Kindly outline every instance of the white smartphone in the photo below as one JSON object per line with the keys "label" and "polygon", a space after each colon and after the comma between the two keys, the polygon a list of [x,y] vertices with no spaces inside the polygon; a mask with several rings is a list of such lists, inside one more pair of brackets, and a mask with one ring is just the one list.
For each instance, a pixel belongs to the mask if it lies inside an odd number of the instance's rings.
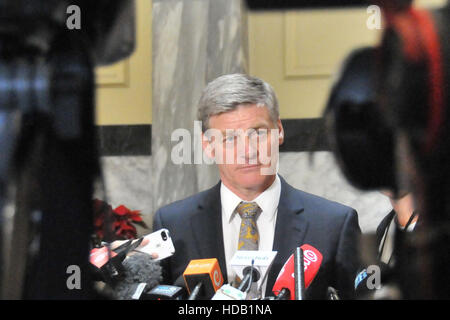
{"label": "white smartphone", "polygon": [[149,254],[155,253],[158,254],[158,258],[155,259],[156,261],[164,259],[171,256],[175,253],[175,249],[172,240],[170,236],[169,230],[165,229],[161,229],[143,237],[149,240],[148,244],[135,250]]}

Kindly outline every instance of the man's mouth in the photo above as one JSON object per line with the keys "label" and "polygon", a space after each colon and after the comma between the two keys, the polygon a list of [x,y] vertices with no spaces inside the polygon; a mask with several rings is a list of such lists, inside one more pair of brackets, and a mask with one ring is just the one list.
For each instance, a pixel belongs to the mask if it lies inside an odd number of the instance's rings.
{"label": "man's mouth", "polygon": [[260,164],[251,164],[247,165],[243,165],[239,167],[239,169],[246,170],[258,168],[262,165]]}

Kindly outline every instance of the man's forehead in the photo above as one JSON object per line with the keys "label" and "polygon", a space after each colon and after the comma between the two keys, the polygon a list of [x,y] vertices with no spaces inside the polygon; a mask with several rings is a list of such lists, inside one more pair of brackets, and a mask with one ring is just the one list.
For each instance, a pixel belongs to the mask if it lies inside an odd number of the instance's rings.
{"label": "man's forehead", "polygon": [[245,130],[250,129],[265,128],[269,128],[274,125],[273,121],[270,116],[268,108],[264,106],[248,105],[250,106],[244,105],[246,106],[240,106],[236,109],[216,115],[210,117],[209,126],[211,128],[216,128],[222,130],[236,130],[241,129]]}

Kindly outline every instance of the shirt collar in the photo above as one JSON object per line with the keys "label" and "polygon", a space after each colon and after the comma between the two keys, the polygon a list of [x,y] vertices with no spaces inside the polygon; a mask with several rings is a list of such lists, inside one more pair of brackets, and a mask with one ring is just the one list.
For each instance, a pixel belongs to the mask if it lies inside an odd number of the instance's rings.
{"label": "shirt collar", "polygon": [[[253,200],[252,201],[257,203],[262,211],[260,217],[257,219],[263,219],[268,221],[272,221],[275,216],[276,209],[277,209],[280,197],[281,191],[281,183],[280,179],[278,175],[276,175],[275,179],[271,186],[270,186]],[[239,203],[243,200],[235,194],[227,187],[221,182],[221,186],[220,190],[222,207],[223,211],[226,216],[228,222],[230,222],[234,216],[235,210]]]}
{"label": "shirt collar", "polygon": [[231,190],[222,183],[221,184],[220,192],[221,198],[221,203],[223,212],[225,215],[227,219],[226,221],[231,222],[233,215],[234,212],[239,203],[243,200],[232,192]]}

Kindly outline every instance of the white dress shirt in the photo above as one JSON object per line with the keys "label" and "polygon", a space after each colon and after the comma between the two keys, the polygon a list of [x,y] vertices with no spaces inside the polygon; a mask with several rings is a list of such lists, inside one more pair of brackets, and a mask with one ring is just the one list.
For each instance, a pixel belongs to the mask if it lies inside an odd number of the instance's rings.
{"label": "white dress shirt", "polygon": [[[281,183],[277,174],[275,179],[271,186],[251,201],[244,201],[236,195],[221,182],[220,192],[222,209],[222,220],[225,256],[226,260],[228,282],[231,283],[234,279],[236,274],[230,264],[232,258],[237,250],[241,222],[241,218],[235,209],[241,201],[248,202],[256,202],[262,211],[256,221],[259,234],[259,250],[264,251],[272,251],[274,238],[277,211],[281,190]],[[262,278],[258,282],[258,287],[264,297],[267,281],[267,276],[261,284]]]}

